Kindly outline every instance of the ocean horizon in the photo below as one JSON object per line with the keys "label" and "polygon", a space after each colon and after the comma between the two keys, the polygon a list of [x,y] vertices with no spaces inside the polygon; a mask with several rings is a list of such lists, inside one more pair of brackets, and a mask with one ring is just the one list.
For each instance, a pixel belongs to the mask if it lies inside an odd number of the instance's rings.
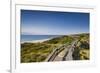
{"label": "ocean horizon", "polygon": [[61,36],[62,35],[21,35],[21,42],[33,41],[46,39],[53,38]]}

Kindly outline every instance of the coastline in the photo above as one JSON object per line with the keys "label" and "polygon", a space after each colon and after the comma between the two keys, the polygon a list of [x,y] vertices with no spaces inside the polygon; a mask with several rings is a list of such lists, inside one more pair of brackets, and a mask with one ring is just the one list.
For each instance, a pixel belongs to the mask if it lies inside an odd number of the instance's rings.
{"label": "coastline", "polygon": [[27,41],[21,42],[21,44],[26,43],[41,43],[45,41],[51,40],[53,38],[47,38],[49,39],[45,39],[37,40]]}

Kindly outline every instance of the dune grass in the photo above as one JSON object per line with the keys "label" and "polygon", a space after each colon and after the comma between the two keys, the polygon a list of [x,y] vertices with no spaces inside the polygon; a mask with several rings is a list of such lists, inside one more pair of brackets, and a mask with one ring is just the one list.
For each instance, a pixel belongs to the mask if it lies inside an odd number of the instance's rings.
{"label": "dune grass", "polygon": [[65,36],[67,35],[63,36],[57,37],[50,40],[45,41],[41,43],[22,43],[21,46],[21,63],[25,63],[38,62],[43,62],[53,50],[61,45],[65,44],[70,45],[76,38],[76,36],[78,36],[77,39],[81,40],[79,41],[75,50],[73,53],[73,56],[76,61],[77,59],[80,60],[84,60],[89,59],[89,34],[77,34],[79,35]]}

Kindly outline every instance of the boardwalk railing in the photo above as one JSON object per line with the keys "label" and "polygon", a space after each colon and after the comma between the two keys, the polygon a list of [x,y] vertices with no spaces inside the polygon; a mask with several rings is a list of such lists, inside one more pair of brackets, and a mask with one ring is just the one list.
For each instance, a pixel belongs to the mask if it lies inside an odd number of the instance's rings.
{"label": "boardwalk railing", "polygon": [[62,57],[63,62],[65,59],[66,61],[66,56],[68,55],[70,51],[69,52],[70,49],[74,51],[74,49],[73,49],[76,44],[77,44],[78,40],[77,40],[73,42],[72,43],[69,47],[67,44],[65,44],[53,50],[51,54],[47,57],[45,61],[47,62],[52,61],[53,61],[58,54],[65,49],[65,53],[66,52],[64,56],[65,57]]}
{"label": "boardwalk railing", "polygon": [[58,54],[63,50],[66,49],[63,47],[67,44],[65,44],[61,46],[53,50],[53,51],[48,57],[45,61],[53,61]]}
{"label": "boardwalk railing", "polygon": [[67,49],[65,54],[66,55],[64,55],[62,60],[64,61],[69,60],[73,60],[72,54],[73,54],[75,46],[77,45],[78,41],[77,39],[76,41],[72,42],[72,44],[66,48],[68,48],[68,51]]}

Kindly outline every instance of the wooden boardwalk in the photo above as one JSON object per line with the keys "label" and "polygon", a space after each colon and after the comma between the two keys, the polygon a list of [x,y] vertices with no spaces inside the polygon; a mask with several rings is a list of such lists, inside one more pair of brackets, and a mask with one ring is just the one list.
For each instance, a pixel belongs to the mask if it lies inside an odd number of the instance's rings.
{"label": "wooden boardwalk", "polygon": [[73,55],[74,48],[78,41],[79,40],[74,40],[76,41],[73,41],[71,45],[69,45],[65,44],[53,50],[53,51],[48,57],[45,61],[49,62],[50,61],[62,61],[73,60],[72,53]]}

